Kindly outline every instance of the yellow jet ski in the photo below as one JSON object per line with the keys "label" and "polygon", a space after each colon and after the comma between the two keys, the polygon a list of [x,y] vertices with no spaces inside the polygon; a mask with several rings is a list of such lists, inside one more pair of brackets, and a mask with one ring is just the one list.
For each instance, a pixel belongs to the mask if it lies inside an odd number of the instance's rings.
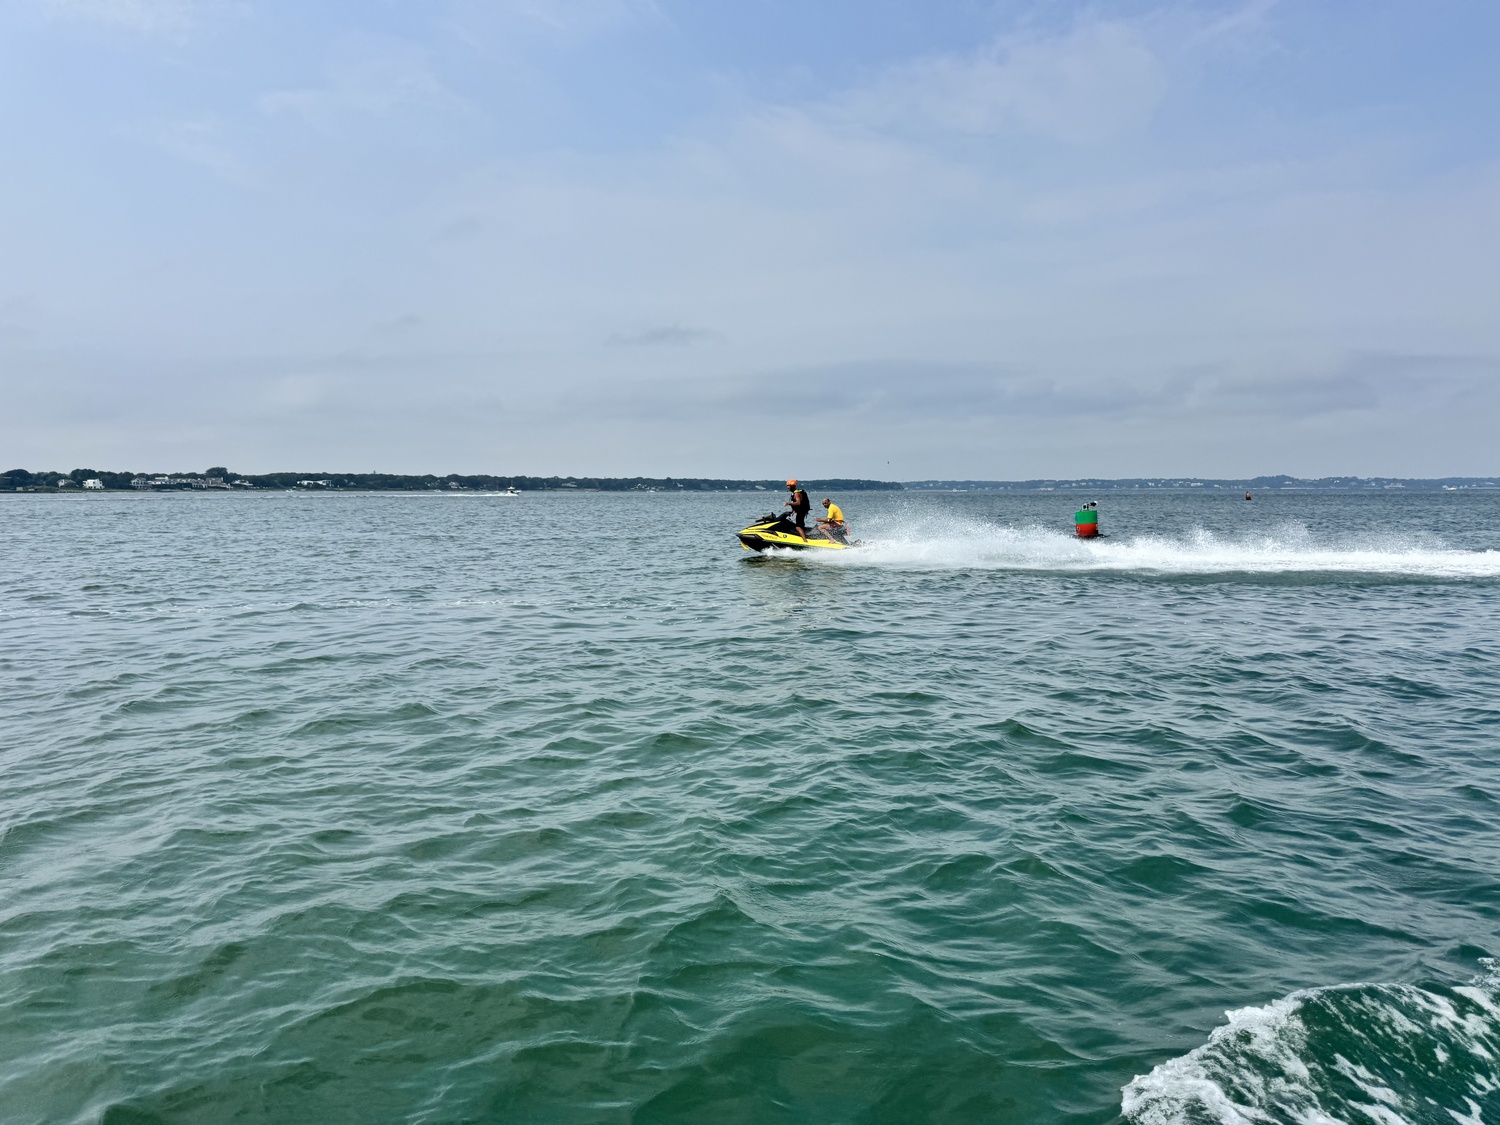
{"label": "yellow jet ski", "polygon": [[842,550],[859,545],[859,541],[850,542],[846,536],[818,528],[808,530],[808,537],[804,541],[788,514],[769,514],[759,518],[749,526],[737,533],[743,549],[759,552],[772,548]]}

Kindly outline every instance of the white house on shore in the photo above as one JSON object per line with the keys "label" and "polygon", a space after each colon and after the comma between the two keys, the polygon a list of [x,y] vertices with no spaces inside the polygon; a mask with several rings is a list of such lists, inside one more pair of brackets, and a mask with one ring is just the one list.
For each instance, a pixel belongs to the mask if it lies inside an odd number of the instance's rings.
{"label": "white house on shore", "polygon": [[102,480],[95,478],[88,478],[83,483],[84,489],[99,490],[105,489]]}

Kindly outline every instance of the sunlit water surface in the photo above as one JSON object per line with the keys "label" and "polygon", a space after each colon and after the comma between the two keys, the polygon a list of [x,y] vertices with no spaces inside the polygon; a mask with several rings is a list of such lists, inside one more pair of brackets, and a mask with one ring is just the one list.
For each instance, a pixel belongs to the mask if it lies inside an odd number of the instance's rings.
{"label": "sunlit water surface", "polygon": [[9,1123],[704,1123],[1259,1122],[1500,1123],[1500,1002],[1485,960],[1500,948],[1500,496],[1220,494],[1103,494],[1101,542],[1074,541],[1068,495],[841,495],[863,550],[815,558],[746,556],[732,533],[780,497],[739,495],[205,495],[0,498],[0,1120]]}

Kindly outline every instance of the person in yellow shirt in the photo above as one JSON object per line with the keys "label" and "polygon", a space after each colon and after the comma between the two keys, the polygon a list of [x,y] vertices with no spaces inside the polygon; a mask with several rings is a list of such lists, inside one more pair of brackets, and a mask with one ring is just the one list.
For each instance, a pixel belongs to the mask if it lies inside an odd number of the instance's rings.
{"label": "person in yellow shirt", "polygon": [[847,524],[840,508],[828,498],[824,498],[821,502],[826,511],[826,517],[816,521],[818,527],[822,529],[829,538],[841,542],[847,542]]}

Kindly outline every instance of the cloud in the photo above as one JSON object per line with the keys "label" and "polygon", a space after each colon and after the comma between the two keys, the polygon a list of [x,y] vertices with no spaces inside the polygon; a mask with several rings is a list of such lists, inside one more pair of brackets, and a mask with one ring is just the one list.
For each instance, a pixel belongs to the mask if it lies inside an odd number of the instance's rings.
{"label": "cloud", "polygon": [[551,39],[567,42],[584,39],[644,20],[666,23],[667,17],[655,0],[447,0],[446,22],[475,45],[491,40],[497,27],[512,32],[538,32]]}
{"label": "cloud", "polygon": [[225,142],[221,127],[211,120],[190,119],[177,121],[144,123],[124,130],[126,135],[145,141],[181,160],[205,170],[226,182],[244,186],[254,182],[249,164]]}
{"label": "cloud", "polygon": [[266,91],[259,99],[259,107],[268,114],[290,113],[321,130],[334,131],[349,114],[382,117],[403,110],[466,111],[468,105],[433,74],[426,51],[416,44],[388,36],[360,35],[341,44],[327,70],[324,86]]}
{"label": "cloud", "polygon": [[1138,25],[1122,22],[1085,22],[1061,36],[1006,36],[974,53],[933,55],[894,67],[871,84],[844,95],[832,108],[835,115],[873,127],[983,135],[1020,131],[1072,144],[1093,144],[1146,125],[1165,96],[1168,85],[1167,71]]}
{"label": "cloud", "polygon": [[1490,412],[1500,405],[1500,357],[1382,352],[1356,352],[1345,357],[1329,370],[1299,375],[1257,373],[1253,376],[1212,382],[1194,389],[1188,400],[1191,406],[1244,415],[1304,419],[1339,415],[1383,413],[1395,419],[1420,414],[1439,416],[1483,404]]}
{"label": "cloud", "polygon": [[676,324],[652,327],[638,332],[611,335],[607,341],[610,346],[680,347],[719,338],[722,334],[707,330],[691,328]]}
{"label": "cloud", "polygon": [[703,424],[727,418],[779,418],[789,407],[806,418],[837,418],[853,426],[928,428],[929,424],[1015,423],[1024,420],[1057,423],[1080,417],[1097,422],[1147,419],[1202,422],[1209,419],[1259,420],[1262,424],[1393,412],[1439,416],[1464,404],[1500,408],[1500,358],[1360,352],[1306,373],[1276,374],[1215,368],[1186,369],[1155,376],[1096,375],[1065,379],[1014,365],[887,360],[849,362],[720,378],[635,381],[609,395],[590,394],[585,401],[566,394],[557,401],[569,416],[669,419]]}
{"label": "cloud", "polygon": [[575,34],[594,31],[619,25],[645,15],[660,15],[658,6],[651,0],[509,0],[503,6],[521,18],[552,30]]}
{"label": "cloud", "polygon": [[[294,466],[429,471],[463,467],[499,471],[761,475],[793,460],[805,474],[1004,479],[1033,476],[1292,473],[1426,475],[1487,473],[1488,440],[1500,401],[1500,358],[1361,352],[1303,372],[1263,379],[1257,371],[1198,370],[1153,377],[1060,379],[1008,365],[880,361],[823,365],[715,378],[633,380],[623,385],[532,377],[499,385],[487,375],[504,357],[368,354],[305,361],[161,362],[98,356],[86,363],[38,353],[12,391],[15,410],[0,419],[0,439],[18,463],[195,464],[228,461],[250,471]],[[754,445],[727,447],[723,435],[736,427],[755,430]]]}
{"label": "cloud", "polygon": [[[806,430],[774,425],[754,451],[726,450],[721,435],[737,421],[796,413],[818,420],[829,471],[870,472],[873,448],[912,450],[909,476],[1109,475],[1154,467],[1213,472],[1243,451],[1245,467],[1381,471],[1462,454],[1478,462],[1500,414],[1495,292],[1500,166],[1479,142],[1441,168],[1384,113],[1313,104],[1348,55],[1345,25],[1303,59],[1264,58],[1263,9],[1187,3],[1129,18],[1085,16],[865,69],[843,89],[804,98],[707,95],[702,56],[677,69],[660,42],[647,53],[662,105],[622,91],[654,29],[643,25],[569,52],[551,42],[645,10],[629,4],[472,2],[491,13],[493,55],[474,50],[439,17],[427,26],[346,9],[299,45],[339,44],[246,106],[245,82],[303,64],[291,41],[262,36],[279,54],[225,66],[224,87],[170,88],[223,115],[170,117],[153,85],[137,114],[169,116],[131,135],[223,179],[265,186],[238,199],[233,223],[184,224],[176,208],[217,189],[207,176],[140,193],[130,223],[117,222],[124,176],[89,178],[98,154],[79,162],[72,193],[15,193],[13,285],[46,312],[6,354],[88,346],[104,357],[79,368],[119,373],[133,356],[130,397],[113,424],[122,444],[169,414],[239,436],[242,464],[335,438],[358,464],[395,456],[439,466],[500,455],[532,470],[725,472],[798,449]],[[33,441],[27,419],[65,408],[65,396],[11,414],[12,440]],[[1246,460],[1300,435],[1309,452],[1302,461]],[[89,269],[54,250],[78,229],[91,240]],[[174,357],[193,370],[167,394],[162,365]],[[412,36],[339,36],[351,20]],[[215,397],[184,394],[210,370],[222,371]],[[143,161],[144,176],[169,179],[166,161]],[[112,73],[98,96],[119,99]]]}
{"label": "cloud", "polygon": [[148,34],[179,31],[191,21],[195,7],[193,0],[42,0],[43,7],[52,14],[60,17],[112,26]]}
{"label": "cloud", "polygon": [[0,344],[12,344],[23,343],[32,336],[32,325],[36,317],[35,303],[31,299],[21,296],[13,296],[0,299]]}
{"label": "cloud", "polygon": [[477,216],[472,214],[460,216],[442,224],[433,236],[433,242],[449,244],[470,242],[482,235],[485,229],[483,221]]}
{"label": "cloud", "polygon": [[242,10],[246,7],[245,0],[32,0],[42,10],[54,18],[76,23],[109,28],[151,38],[182,39],[212,17]]}

